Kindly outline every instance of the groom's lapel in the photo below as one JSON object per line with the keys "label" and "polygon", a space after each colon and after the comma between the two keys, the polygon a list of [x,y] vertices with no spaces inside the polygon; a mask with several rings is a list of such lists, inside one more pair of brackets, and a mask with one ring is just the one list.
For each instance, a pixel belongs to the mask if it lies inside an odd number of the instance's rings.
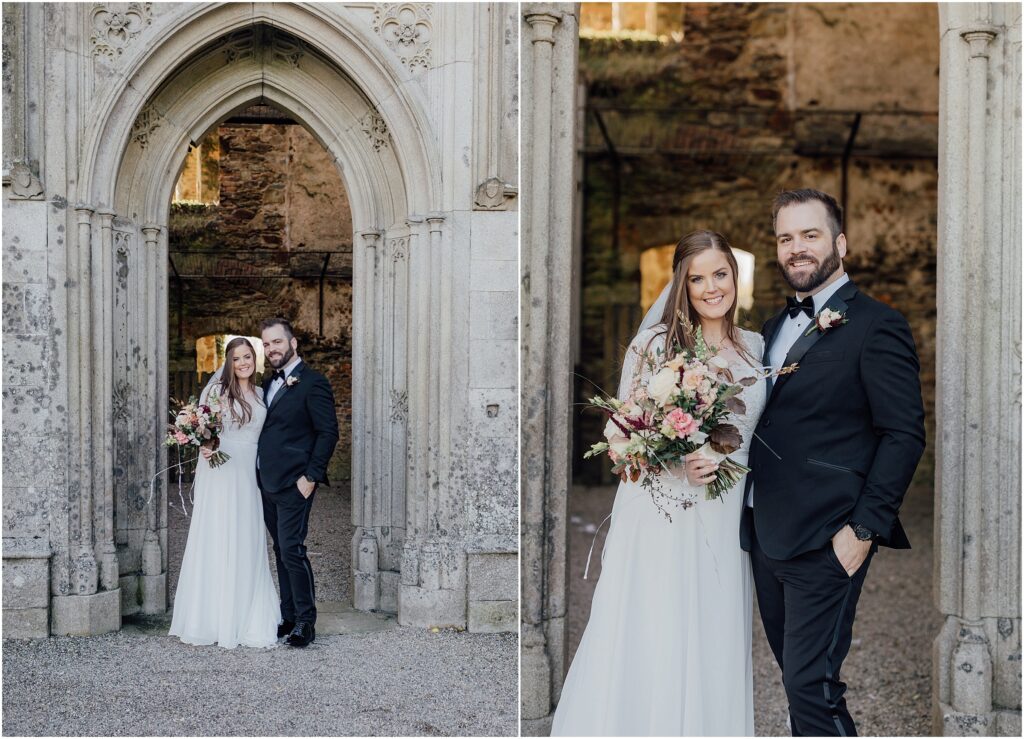
{"label": "groom's lapel", "polygon": [[[771,347],[776,339],[788,310],[784,307],[780,312],[765,325],[764,338],[764,350],[762,358],[762,367],[770,367],[770,355]],[[774,378],[769,375],[766,381],[766,397],[770,398],[773,392]]]}
{"label": "groom's lapel", "polygon": [[[812,322],[790,349],[784,361],[782,366],[786,367],[799,362],[807,352],[826,333],[816,329],[814,321],[816,317],[812,317]],[[848,309],[848,300],[852,300],[858,291],[852,281],[845,284],[832,295],[822,308],[827,308],[845,315]],[[779,376],[773,385],[777,391],[794,373]],[[841,330],[840,326],[829,331]],[[796,374],[800,372],[798,367]]]}
{"label": "groom's lapel", "polygon": [[304,361],[300,361],[286,377],[285,382],[274,396],[270,405],[268,408],[268,413],[276,407],[282,397],[290,388],[287,379],[291,377],[295,377],[298,378],[304,365]]}

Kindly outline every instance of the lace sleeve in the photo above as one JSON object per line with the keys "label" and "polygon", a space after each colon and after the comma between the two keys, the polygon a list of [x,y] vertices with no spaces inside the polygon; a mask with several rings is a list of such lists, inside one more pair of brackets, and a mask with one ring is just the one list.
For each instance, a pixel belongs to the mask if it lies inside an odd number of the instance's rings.
{"label": "lace sleeve", "polygon": [[644,383],[652,373],[649,363],[641,359],[644,353],[652,354],[659,345],[657,340],[653,340],[657,335],[656,330],[646,329],[636,335],[627,350],[624,359],[617,396],[620,400],[624,400],[634,388]]}

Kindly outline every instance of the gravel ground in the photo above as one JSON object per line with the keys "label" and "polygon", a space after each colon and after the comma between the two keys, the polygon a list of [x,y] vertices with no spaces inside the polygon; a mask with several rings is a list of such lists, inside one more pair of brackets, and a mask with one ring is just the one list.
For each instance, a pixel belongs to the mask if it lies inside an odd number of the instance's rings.
{"label": "gravel ground", "polygon": [[[843,667],[843,680],[848,684],[847,701],[861,735],[888,736],[931,736],[931,645],[941,626],[941,617],[932,604],[932,526],[933,492],[930,487],[915,484],[906,499],[900,516],[914,548],[909,551],[880,550],[873,560],[861,595],[850,653]],[[600,568],[600,553],[607,527],[602,528],[595,550],[589,581],[582,580],[586,557],[596,527],[611,510],[615,487],[575,488],[570,496],[569,551],[570,556],[568,634],[570,655],[574,654],[589,616],[590,605]],[[754,676],[755,730],[758,736],[789,736],[786,724],[787,705],[779,671],[766,640],[754,605]]]}
{"label": "gravel ground", "polygon": [[[351,602],[351,542],[352,534],[350,489],[346,486],[336,485],[319,489],[314,500],[306,543],[308,555],[314,572],[317,600]],[[183,515],[176,486],[172,485],[168,515],[169,526],[168,597],[172,605],[187,537],[190,520]],[[268,555],[275,586],[277,582],[276,565],[268,535]],[[185,500],[190,516],[192,507],[185,492]]]}
{"label": "gravel ground", "polygon": [[28,641],[3,640],[3,735],[209,736],[444,735],[512,736],[517,732],[518,639],[515,634],[489,635],[397,628],[388,631],[320,637],[304,651],[289,648],[228,650],[185,645],[170,637],[118,633],[86,638],[63,637]]}

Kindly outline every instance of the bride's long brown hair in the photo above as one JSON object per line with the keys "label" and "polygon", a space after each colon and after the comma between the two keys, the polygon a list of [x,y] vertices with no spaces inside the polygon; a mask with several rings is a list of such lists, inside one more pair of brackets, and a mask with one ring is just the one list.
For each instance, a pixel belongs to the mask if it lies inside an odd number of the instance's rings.
{"label": "bride's long brown hair", "polygon": [[[243,346],[248,348],[252,354],[255,371],[256,353],[251,343],[245,337],[236,337],[229,342],[225,349],[225,360],[220,385],[220,395],[229,409],[233,419],[241,426],[246,424],[252,419],[252,407],[244,396],[239,379],[234,370],[233,359],[233,354],[236,349]],[[236,402],[241,411],[241,416],[236,410]],[[255,372],[249,379],[251,386]]]}
{"label": "bride's long brown hair", "polygon": [[672,358],[681,349],[693,351],[695,347],[695,339],[691,331],[700,325],[699,315],[689,300],[687,285],[688,270],[695,256],[709,249],[717,250],[724,255],[731,270],[734,287],[733,301],[724,317],[725,335],[744,359],[753,364],[757,362],[750,354],[741,340],[734,319],[736,303],[738,296],[738,266],[730,245],[720,233],[708,230],[698,230],[687,234],[677,243],[673,257],[673,267],[672,284],[661,320],[662,327],[658,331],[659,335],[666,334],[666,358]]}

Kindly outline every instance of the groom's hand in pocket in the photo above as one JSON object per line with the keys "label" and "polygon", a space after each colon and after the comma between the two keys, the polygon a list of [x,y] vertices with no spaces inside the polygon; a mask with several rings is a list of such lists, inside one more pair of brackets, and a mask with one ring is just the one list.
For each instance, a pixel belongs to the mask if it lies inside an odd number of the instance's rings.
{"label": "groom's hand in pocket", "polygon": [[311,481],[304,475],[299,478],[296,484],[303,497],[308,499],[315,489],[316,483]]}
{"label": "groom's hand in pocket", "polygon": [[870,552],[872,542],[859,540],[849,525],[845,525],[832,537],[832,546],[837,558],[851,578],[859,570]]}

